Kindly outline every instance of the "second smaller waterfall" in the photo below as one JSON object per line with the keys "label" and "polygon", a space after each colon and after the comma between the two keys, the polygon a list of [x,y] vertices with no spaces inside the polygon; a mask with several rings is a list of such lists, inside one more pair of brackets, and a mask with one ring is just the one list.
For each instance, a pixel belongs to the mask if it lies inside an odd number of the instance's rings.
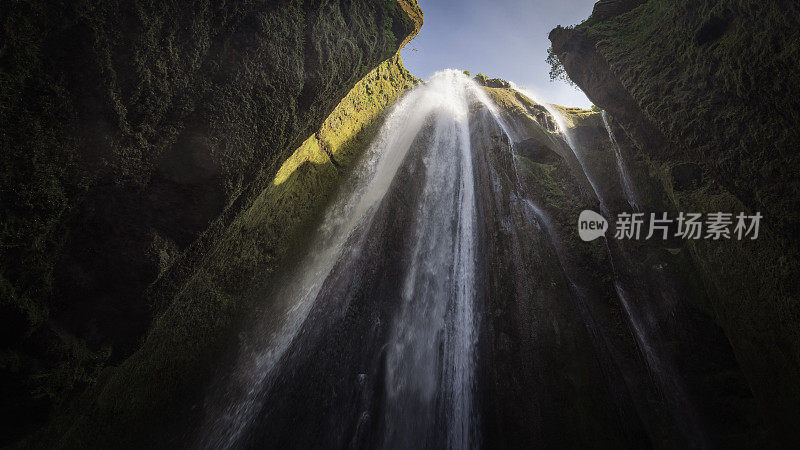
{"label": "second smaller waterfall", "polygon": [[628,203],[634,211],[642,211],[642,204],[629,170],[625,161],[618,143],[608,120],[606,111],[602,111],[601,116],[605,127],[608,133],[609,138],[614,148],[615,157],[617,164],[617,168],[620,178],[620,182],[624,193]]}

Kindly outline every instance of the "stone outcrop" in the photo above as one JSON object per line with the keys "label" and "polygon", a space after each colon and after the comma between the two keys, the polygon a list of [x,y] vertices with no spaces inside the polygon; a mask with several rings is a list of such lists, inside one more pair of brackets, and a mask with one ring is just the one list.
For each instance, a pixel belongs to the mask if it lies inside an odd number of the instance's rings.
{"label": "stone outcrop", "polygon": [[[78,414],[69,414],[69,426],[57,420],[52,437],[56,442],[101,447],[113,446],[122,439],[130,439],[138,447],[151,445],[153,439],[162,440],[165,436],[177,439],[199,426],[201,412],[192,406],[202,401],[207,385],[219,367],[227,367],[230,346],[236,341],[236,327],[257,304],[272,283],[277,282],[294,253],[302,252],[309,241],[308,236],[348,170],[368,146],[380,126],[385,108],[418,82],[403,66],[398,55],[382,64],[357,83],[316,132],[300,145],[274,174],[265,173],[256,180],[252,194],[235,214],[207,230],[199,240],[173,263],[147,291],[156,312],[156,319],[140,348],[117,368],[110,370],[105,380],[89,395]],[[138,433],[131,428],[131,423],[147,432]],[[159,394],[145,402],[152,392]],[[47,439],[42,445],[53,445]]]}
{"label": "stone outcrop", "polygon": [[[581,241],[574,225],[582,210],[591,209],[611,218],[620,212],[632,211],[620,175],[618,158],[624,159],[637,193],[646,197],[645,211],[670,211],[670,185],[661,182],[642,159],[631,157],[632,142],[613,119],[607,120],[615,138],[611,139],[600,111],[552,106],[564,129],[550,130],[530,113],[538,107],[523,95],[498,88],[485,88],[499,107],[514,140],[508,150],[500,132],[491,132],[492,144],[472,143],[492,169],[480,182],[487,229],[504,224],[487,234],[487,340],[491,347],[486,440],[495,446],[512,448],[545,447],[690,447],[698,441],[690,427],[701,426],[708,442],[759,446],[761,419],[755,419],[755,401],[722,330],[714,323],[714,318],[698,306],[708,302],[708,293],[699,287],[700,274],[686,269],[693,265],[689,252],[674,251],[680,240],[617,240],[610,230],[606,237],[592,242]],[[643,356],[641,345],[665,364],[657,369]],[[676,407],[674,392],[680,391],[687,397]]]}
{"label": "stone outcrop", "polygon": [[581,30],[566,29],[560,27],[551,31],[549,36],[553,50],[559,57],[571,79],[584,91],[593,104],[600,106],[612,114],[616,119],[625,124],[626,130],[640,148],[661,148],[667,144],[663,135],[640,110],[635,100],[611,70],[607,61],[596,51],[594,42]]}
{"label": "stone outcrop", "polygon": [[484,86],[488,87],[497,88],[503,88],[507,89],[511,87],[509,82],[508,82],[504,80],[495,78],[496,79],[490,79],[486,80]]}
{"label": "stone outcrop", "polygon": [[639,6],[648,0],[601,0],[594,4],[592,13],[588,21],[589,23],[596,22],[600,22],[625,13]]}

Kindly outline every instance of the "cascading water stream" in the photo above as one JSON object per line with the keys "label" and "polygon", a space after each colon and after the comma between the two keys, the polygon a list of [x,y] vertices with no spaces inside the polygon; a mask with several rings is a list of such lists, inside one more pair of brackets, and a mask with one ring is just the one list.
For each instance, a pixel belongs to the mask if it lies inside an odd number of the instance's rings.
{"label": "cascading water stream", "polygon": [[[522,177],[516,159],[516,155],[512,154],[514,177],[516,181],[512,198],[514,204],[524,205],[525,211],[533,213],[533,219],[544,232],[552,245],[559,263],[568,282],[570,291],[575,298],[577,309],[588,331],[592,337],[598,353],[603,353],[600,344],[600,331],[587,306],[587,299],[584,287],[580,285],[575,276],[577,270],[570,261],[566,248],[547,213],[532,200],[525,197],[521,184]],[[538,96],[511,82],[512,88],[545,107],[557,121],[560,134],[573,152],[575,143],[567,131],[566,120],[562,117],[554,115],[555,109],[554,107],[541,101]],[[511,142],[517,141],[520,136],[515,136],[511,129],[495,106],[487,98],[484,103],[494,119],[501,127],[507,138]],[[599,192],[586,174],[596,194]],[[583,164],[579,158],[582,168]],[[531,116],[530,120],[534,120]]]}
{"label": "cascading water stream", "polygon": [[269,386],[275,367],[297,334],[308,315],[325,280],[347,248],[362,239],[361,233],[368,227],[377,206],[388,190],[390,182],[406,155],[414,138],[424,124],[425,117],[436,105],[434,99],[417,90],[400,101],[393,110],[374,145],[367,152],[364,164],[344,189],[327,213],[309,253],[312,257],[306,259],[273,296],[277,300],[245,339],[229,385],[221,392],[221,399],[214,402],[208,415],[205,435],[200,445],[206,447],[229,448],[235,446],[254,418],[264,401],[262,394]]}
{"label": "cascading water stream", "polygon": [[541,224],[554,249],[565,276],[569,284],[571,292],[576,296],[578,309],[585,324],[595,343],[599,341],[600,337],[600,333],[596,324],[590,313],[586,303],[586,295],[582,286],[574,279],[573,274],[577,271],[572,266],[566,254],[565,246],[552,225],[552,221],[548,216],[536,203],[529,199],[523,200],[533,214],[537,223]]}
{"label": "cascading water stream", "polygon": [[[476,225],[475,192],[468,122],[469,96],[474,90],[473,83],[457,71],[447,71],[432,78],[430,88],[439,90],[443,100],[434,118],[432,146],[424,158],[426,183],[422,195],[423,208],[418,211],[414,243],[408,271],[403,286],[403,304],[391,338],[387,361],[387,389],[389,393],[388,420],[390,428],[384,446],[414,447],[426,445],[416,437],[428,438],[437,416],[446,418],[448,448],[468,448],[476,440],[473,405],[475,348],[477,343],[477,332],[475,306],[475,267]],[[435,411],[438,400],[440,411]]]}
{"label": "cascading water stream", "polygon": [[[407,448],[442,445],[452,449],[478,447],[479,416],[474,405],[479,317],[476,308],[476,277],[477,218],[472,151],[470,144],[469,109],[471,102],[488,102],[483,91],[459,71],[450,70],[438,73],[403,97],[392,109],[374,144],[369,148],[351,180],[344,185],[326,215],[306,258],[278,289],[268,294],[267,310],[256,319],[252,328],[243,335],[236,364],[223,385],[209,393],[206,404],[206,418],[198,448],[227,448],[252,446],[258,429],[264,426],[265,406],[275,407],[270,398],[278,380],[285,382],[282,372],[314,347],[313,329],[336,326],[352,299],[326,298],[338,291],[325,286],[349,275],[337,271],[365,257],[369,243],[390,238],[372,233],[376,215],[392,190],[404,187],[396,178],[402,167],[419,157],[424,173],[419,205],[411,209],[409,253],[402,261],[400,304],[394,307],[386,336],[385,375],[365,373],[358,380],[385,380],[382,420],[383,436],[373,441],[384,448]],[[364,408],[358,405],[343,405],[342,414]]]}
{"label": "cascading water stream", "polygon": [[[652,315],[639,306],[631,304],[628,292],[637,292],[636,288],[628,280],[637,279],[637,275],[622,276],[622,271],[631,272],[636,265],[634,261],[629,260],[628,254],[616,244],[612,247],[607,238],[605,242],[611,259],[617,293],[640,349],[648,363],[651,372],[658,381],[676,423],[692,446],[698,448],[708,448],[708,441],[702,429],[696,410],[683,385],[683,381],[676,372],[664,344],[665,340],[660,331],[660,325],[652,320]],[[511,83],[513,88],[545,107],[557,123],[559,130],[570,149],[579,162],[585,176],[591,185],[598,201],[602,212],[607,216],[613,216],[604,197],[603,190],[599,188],[591,169],[586,163],[579,146],[569,130],[568,121],[562,112],[530,91]],[[614,148],[618,166],[618,171],[628,200],[633,208],[641,207],[641,203],[636,201],[635,188],[626,167],[623,163],[619,148],[603,112],[603,120]],[[529,204],[544,221],[541,210],[533,204]],[[670,299],[662,298],[660,303],[667,303]],[[654,282],[660,286],[660,280],[656,278]],[[659,292],[665,292],[664,285]]]}
{"label": "cascading water stream", "polygon": [[[202,448],[254,448],[280,441],[300,448],[324,445],[378,448],[476,448],[481,443],[482,417],[477,403],[479,338],[482,320],[478,299],[482,279],[478,251],[493,226],[516,237],[532,219],[541,224],[554,247],[583,322],[595,342],[601,333],[588,307],[590,290],[582,282],[544,212],[526,198],[512,144],[525,137],[524,127],[492,103],[487,92],[458,71],[442,71],[404,96],[392,108],[378,136],[330,206],[306,256],[278,287],[263,294],[262,310],[242,336],[236,362],[229,375],[210,390],[205,407],[206,419],[196,445]],[[639,344],[663,390],[679,408],[685,399],[644,310],[628,301],[628,292],[639,295],[620,275],[630,263],[623,252],[608,249],[622,269],[613,267],[619,295]],[[566,145],[558,137],[558,152],[573,153],[574,174],[583,171],[606,213],[602,195],[581,155],[560,111],[542,102],[556,120]],[[507,201],[510,209],[496,216],[494,224],[483,222],[487,198],[478,206],[476,178],[480,176],[503,194],[489,201],[499,212]],[[300,439],[291,432],[299,428],[314,430]],[[523,264],[517,278],[527,277]],[[593,351],[607,352],[599,344]]]}
{"label": "cascading water stream", "polygon": [[604,197],[601,193],[598,183],[592,175],[591,171],[587,169],[587,164],[581,152],[577,151],[577,144],[569,130],[568,122],[563,113],[551,104],[542,100],[538,95],[523,87],[519,86],[512,82],[511,87],[544,107],[556,123],[558,130],[577,160],[587,179],[593,190],[596,197],[600,203],[601,210],[606,211],[608,210]]}
{"label": "cascading water stream", "polygon": [[642,203],[631,177],[631,176],[622,154],[621,149],[614,135],[608,120],[606,111],[602,111],[601,115],[605,129],[608,133],[609,138],[614,148],[615,158],[617,163],[617,167],[620,178],[620,183],[628,203],[634,211],[641,211],[642,207]]}

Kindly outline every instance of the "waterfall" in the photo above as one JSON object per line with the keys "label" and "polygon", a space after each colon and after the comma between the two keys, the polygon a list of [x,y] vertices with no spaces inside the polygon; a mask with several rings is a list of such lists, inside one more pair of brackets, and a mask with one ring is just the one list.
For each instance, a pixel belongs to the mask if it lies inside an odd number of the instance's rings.
{"label": "waterfall", "polygon": [[[474,92],[474,84],[458,71],[447,71],[434,76],[424,90],[440,98],[441,103],[433,114],[434,123],[432,143],[424,156],[426,181],[416,221],[413,250],[403,288],[403,303],[391,337],[388,356],[387,387],[389,394],[387,447],[423,447],[439,414],[447,417],[447,446],[451,448],[469,448],[474,433],[472,395],[474,389],[475,349],[477,339],[475,305],[475,249],[476,241],[475,190],[469,134],[469,93]],[[443,412],[435,412],[437,400],[442,402]]]}
{"label": "waterfall", "polygon": [[[392,323],[371,320],[369,327],[387,332],[364,330],[386,340],[382,347],[385,351],[385,373],[361,373],[358,383],[377,382],[383,377],[385,399],[341,406],[342,421],[373,421],[383,434],[371,442],[386,448],[407,448],[442,445],[451,448],[476,448],[479,443],[479,416],[474,405],[479,314],[476,310],[476,279],[477,215],[469,117],[472,102],[486,103],[485,92],[459,71],[449,70],[435,74],[430,81],[414,88],[393,106],[377,137],[327,211],[306,256],[280,285],[265,294],[264,309],[243,334],[235,366],[223,383],[210,389],[205,406],[205,420],[197,448],[235,448],[252,446],[264,427],[269,427],[268,409],[291,408],[273,397],[273,390],[285,388],[287,369],[307,359],[317,345],[313,338],[320,328],[338,327],[353,300],[351,295],[326,286],[341,283],[343,278],[370,275],[348,274],[336,268],[360,264],[388,264],[382,260],[366,261],[372,244],[392,238],[374,231],[376,215],[387,203],[391,190],[406,188],[396,175],[413,162],[423,170],[408,181],[422,183],[419,201],[406,209],[411,244],[401,260],[391,262],[400,270],[401,300],[387,317]],[[382,418],[373,418],[365,408],[374,403],[383,403]],[[329,439],[347,439],[339,429],[330,431]]]}
{"label": "waterfall", "polygon": [[307,258],[297,265],[297,269],[270,297],[275,299],[268,311],[245,339],[229,385],[220,393],[221,400],[213,402],[209,412],[201,447],[231,448],[235,446],[252,422],[265,400],[262,394],[268,389],[276,366],[297,334],[308,315],[324,282],[339,259],[344,256],[346,248],[354,246],[363,239],[363,231],[367,229],[378,205],[389,189],[389,184],[409,149],[414,138],[424,124],[426,116],[436,105],[435,101],[418,89],[399,101],[390,114],[375,143],[368,149],[365,160],[351,181],[346,184],[332,206],[328,210]]}
{"label": "waterfall", "polygon": [[642,203],[631,178],[630,173],[622,155],[621,149],[614,135],[608,120],[605,109],[601,114],[604,126],[609,135],[609,139],[613,146],[621,185],[627,201],[633,210],[638,212],[642,210]]}
{"label": "waterfall", "polygon": [[[708,441],[702,429],[696,409],[684,386],[684,381],[672,362],[662,326],[655,317],[650,302],[662,308],[673,303],[666,293],[667,288],[658,274],[651,274],[639,268],[637,262],[632,259],[623,245],[612,238],[606,238],[605,242],[611,260],[615,286],[620,303],[639,347],[663,395],[677,427],[692,446],[698,448],[708,448]],[[575,140],[569,128],[567,119],[562,111],[552,105],[542,101],[537,95],[512,83],[512,87],[545,107],[557,123],[560,132],[582,168],[594,191],[604,215],[613,216],[609,204],[595,180],[592,168],[587,165],[582,155],[582,150]],[[618,170],[627,199],[635,209],[643,207],[637,196],[627,168],[624,164],[618,144],[603,112],[603,121],[607,130],[617,158]],[[648,281],[658,288],[661,298],[651,299],[638,285]],[[547,218],[537,206],[529,201],[529,206],[547,226]],[[636,292],[640,300],[631,302],[629,292]],[[559,243],[553,242],[558,250]],[[571,270],[565,265],[565,271]]]}
{"label": "waterfall", "polygon": [[601,210],[608,211],[604,197],[601,193],[598,183],[587,166],[585,159],[580,151],[578,146],[574,139],[567,120],[562,111],[553,105],[544,101],[537,95],[531,91],[512,82],[511,87],[544,107],[552,117],[555,122],[560,133],[577,160],[587,179],[593,190],[596,197],[600,203]]}

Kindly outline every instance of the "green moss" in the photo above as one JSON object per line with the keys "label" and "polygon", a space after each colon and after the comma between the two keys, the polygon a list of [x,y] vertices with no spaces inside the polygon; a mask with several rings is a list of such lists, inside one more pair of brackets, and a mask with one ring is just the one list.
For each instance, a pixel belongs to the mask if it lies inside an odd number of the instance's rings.
{"label": "green moss", "polygon": [[[800,338],[797,325],[800,315],[797,274],[800,242],[796,237],[800,223],[800,156],[793,150],[800,141],[799,85],[793,81],[800,63],[800,6],[795,2],[709,1],[650,0],[628,13],[603,21],[590,21],[576,28],[588,36],[615,76],[639,106],[643,115],[667,137],[671,145],[657,149],[641,149],[651,177],[661,181],[674,207],[681,211],[714,212],[762,211],[762,235],[756,242],[693,242],[688,245],[695,266],[701,271],[712,298],[706,308],[724,329],[753,390],[772,424],[786,435],[794,434],[800,419],[796,405],[800,402],[800,391],[795,380],[800,377]],[[697,161],[704,169],[704,182],[701,188],[673,193],[669,170],[675,163]]]}
{"label": "green moss", "polygon": [[[424,13],[416,0],[396,0],[396,3],[399,4],[402,9],[406,14],[407,18],[402,19],[407,22],[411,31],[399,47],[403,47],[417,36],[423,24],[424,18]],[[391,3],[394,3],[394,0],[390,0]]]}
{"label": "green moss", "polygon": [[[526,106],[518,96],[516,92],[510,89],[489,87],[484,87],[484,90],[489,93],[490,97],[494,101],[496,105],[512,114],[520,115],[520,114],[524,115],[528,113]],[[528,99],[528,105],[532,106],[533,102]]]}
{"label": "green moss", "polygon": [[[159,273],[172,284],[154,305],[165,306],[194,271],[194,264],[170,265],[173,260],[201,262],[213,243],[196,239],[210,226],[209,241],[269,184],[283,161],[318,127],[353,86],[418,32],[424,18],[416,0],[313,3],[300,1],[203,3],[187,8],[180,2],[86,0],[62,3],[33,0],[0,5],[0,141],[3,151],[0,167],[0,325],[14,335],[2,346],[26,361],[24,377],[11,374],[18,391],[47,392],[48,397],[69,398],[86,384],[69,382],[65,367],[85,366],[81,346],[101,360],[111,345],[115,364],[135,350],[150,320],[145,290]],[[190,227],[183,220],[198,213],[204,217]],[[176,188],[165,193],[163,179]],[[17,435],[30,431],[11,425]],[[94,376],[76,376],[90,383]]]}
{"label": "green moss", "polygon": [[[690,256],[690,264],[699,270],[705,283],[704,288],[711,293],[709,304],[701,305],[722,326],[736,351],[740,362],[762,404],[762,408],[770,414],[783,410],[793,411],[793,399],[800,398],[800,391],[794,383],[788,385],[778,381],[797,369],[782,362],[798,357],[790,347],[776,348],[773,343],[800,343],[800,331],[797,327],[796,297],[798,288],[796,274],[800,272],[800,263],[787,249],[784,240],[770,230],[764,218],[758,240],[703,241],[687,241],[685,245]],[[751,211],[741,201],[709,176],[699,188],[688,191],[673,191],[670,173],[672,163],[662,163],[646,160],[652,175],[658,179],[677,211],[694,212],[726,212],[734,214]],[[781,375],[775,374],[765,385],[763,376],[780,366]],[[781,419],[790,422],[795,419],[784,415]]]}
{"label": "green moss", "polygon": [[[530,195],[537,199],[541,206],[547,210],[569,251],[570,256],[583,267],[602,267],[603,262],[607,259],[606,250],[600,239],[589,243],[580,241],[575,231],[578,217],[581,211],[593,208],[580,193],[580,189],[575,182],[565,162],[561,161],[554,164],[543,164],[535,162],[523,157],[518,157],[520,167],[524,172],[526,186]],[[606,281],[610,281],[606,274],[592,269],[592,273],[601,277],[606,276]]]}
{"label": "green moss", "polygon": [[522,120],[518,122],[525,127],[525,131],[534,138],[543,143],[553,152],[558,153],[557,146],[560,139],[557,134],[547,130],[544,123],[547,117],[552,123],[552,119],[545,108],[522,94],[512,89],[506,88],[484,87],[482,88],[487,92],[494,103],[514,117]]}
{"label": "green moss", "polygon": [[[302,250],[336,188],[377,132],[386,108],[417,81],[403,66],[398,56],[386,61],[356,85],[334,110],[317,133],[304,142],[273,177],[265,177],[266,186],[255,199],[209,240],[214,244],[197,260],[182,257],[174,264],[187,266],[182,270],[171,270],[161,276],[174,279],[161,284],[174,298],[161,297],[157,305],[160,312],[141,348],[118,368],[107,372],[105,381],[86,397],[86,403],[79,408],[80,416],[70,418],[70,424],[55,423],[54,436],[66,432],[63,443],[83,442],[86,438],[95,446],[130,440],[138,445],[161,433],[169,435],[181,426],[182,422],[165,425],[176,414],[186,415],[186,409],[197,400],[210,369],[224,359],[222,352],[240,313],[249,307],[254,293],[262,292],[294,255]],[[191,274],[182,280],[183,273]]]}
{"label": "green moss", "polygon": [[581,27],[598,43],[597,48],[645,113],[678,147],[670,149],[675,156],[699,160],[710,169],[719,182],[746,204],[767,211],[773,219],[772,227],[782,232],[795,230],[800,220],[800,182],[795,175],[800,159],[792,150],[800,138],[796,125],[800,120],[800,109],[797,104],[800,88],[792,79],[795,68],[800,67],[800,35],[796,23],[800,13],[800,6],[791,2],[749,2],[737,0],[684,2],[676,0],[659,0],[647,2],[631,12],[607,21]]}
{"label": "green moss", "polygon": [[599,121],[601,121],[600,112],[593,109],[588,110],[577,107],[566,107],[558,105],[553,105],[558,109],[559,109],[564,113],[564,117],[566,118],[568,127],[573,128],[584,126],[597,126]]}

